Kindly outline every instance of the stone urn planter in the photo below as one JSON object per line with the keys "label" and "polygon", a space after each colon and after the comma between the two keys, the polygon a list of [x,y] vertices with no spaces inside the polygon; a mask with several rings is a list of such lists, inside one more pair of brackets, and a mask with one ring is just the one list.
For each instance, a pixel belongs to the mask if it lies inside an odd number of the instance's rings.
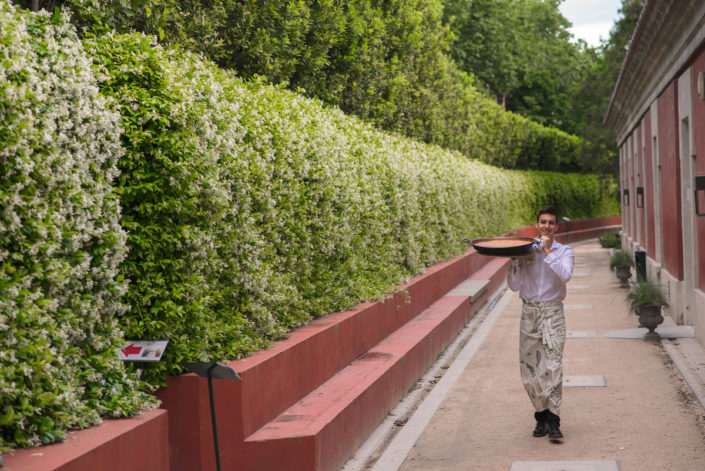
{"label": "stone urn planter", "polygon": [[637,313],[639,317],[639,322],[641,326],[645,327],[649,330],[644,336],[644,340],[651,341],[656,341],[660,340],[660,335],[655,332],[655,328],[659,326],[664,320],[662,313],[662,306],[659,304],[645,304],[637,307]]}
{"label": "stone urn planter", "polygon": [[615,272],[617,277],[623,285],[627,285],[628,284],[628,280],[630,279],[632,275],[630,267],[627,267],[621,266],[616,268]]}
{"label": "stone urn planter", "polygon": [[610,269],[614,271],[621,283],[624,287],[628,286],[628,281],[631,276],[631,267],[635,264],[630,255],[627,251],[618,250],[613,253],[610,262]]}
{"label": "stone urn planter", "polygon": [[638,315],[640,324],[649,330],[644,336],[644,340],[651,341],[656,341],[660,340],[659,334],[655,332],[656,327],[662,323],[664,319],[662,315],[662,306],[668,306],[667,301],[658,286],[649,281],[640,281],[633,286],[631,290],[627,293],[627,300],[630,310]]}

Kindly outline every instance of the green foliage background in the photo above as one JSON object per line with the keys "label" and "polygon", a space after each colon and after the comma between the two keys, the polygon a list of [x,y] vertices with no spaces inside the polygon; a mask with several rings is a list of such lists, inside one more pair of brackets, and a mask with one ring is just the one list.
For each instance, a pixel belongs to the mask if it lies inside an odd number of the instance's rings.
{"label": "green foliage background", "polygon": [[570,218],[609,214],[617,210],[596,177],[545,173],[509,172],[468,160],[459,154],[381,131],[322,103],[257,81],[246,82],[189,53],[162,49],[146,37],[134,34],[101,36],[85,40],[85,46],[97,65],[103,93],[121,103],[125,155],[120,161],[119,192],[130,250],[122,272],[132,282],[126,299],[132,310],[124,319],[124,327],[130,338],[167,338],[171,341],[165,361],[145,371],[151,380],[158,382],[182,360],[238,357],[316,316],[349,307],[362,300],[383,296],[397,284],[429,265],[464,251],[462,237],[497,234],[530,222],[536,207],[551,200]]}
{"label": "green foliage background", "polygon": [[128,308],[123,302],[126,284],[118,269],[126,254],[126,235],[120,224],[120,200],[111,187],[117,173],[117,160],[124,152],[120,143],[119,115],[112,109],[113,103],[100,95],[90,65],[72,28],[59,18],[18,13],[5,2],[0,2],[0,241],[0,448],[46,444],[63,438],[65,429],[100,423],[100,416],[123,416],[135,413],[155,402],[140,391],[143,387],[136,374],[126,371],[114,352],[123,342],[117,319]]}
{"label": "green foliage background", "polygon": [[[1,447],[28,446],[60,439],[64,429],[94,424],[100,416],[128,415],[150,405],[134,372],[117,361],[114,353],[124,338],[170,340],[163,361],[143,370],[144,379],[157,386],[185,360],[232,359],[250,353],[314,317],[387,295],[401,282],[432,264],[465,251],[461,238],[496,235],[533,222],[535,208],[550,202],[571,220],[619,213],[612,187],[596,176],[499,169],[444,148],[385,131],[327,104],[257,80],[246,81],[191,52],[157,45],[154,39],[137,33],[88,35],[80,42],[65,16],[21,13],[2,1],[1,72],[2,150],[0,154],[1,224],[0,229],[0,340],[2,344],[0,406]],[[462,88],[472,106],[462,129],[476,154],[489,153],[521,159],[520,146],[530,146],[548,159],[556,159],[547,149],[569,154],[559,143],[533,135],[526,120],[504,112],[486,100],[475,101],[472,89]]]}
{"label": "green foliage background", "polygon": [[[123,0],[119,2],[103,0],[67,0],[62,3],[74,11],[73,22],[87,32],[98,26],[124,33],[138,31],[156,37],[162,45],[177,45],[202,54],[225,69],[234,70],[245,79],[260,76],[309,97],[314,97],[386,130],[458,151],[469,157],[509,169],[538,169],[556,171],[578,171],[582,140],[554,127],[560,119],[544,120],[549,126],[540,125],[518,114],[508,112],[474,87],[475,79],[466,71],[461,71],[449,54],[452,38],[450,27],[444,21],[442,0],[214,0],[191,2],[168,0]],[[568,80],[576,74],[567,66],[557,74],[555,66],[545,73]],[[499,38],[484,38],[481,47],[490,50],[486,44]]]}
{"label": "green foliage background", "polygon": [[506,100],[506,108],[539,123],[558,128],[566,132],[576,134],[580,129],[575,125],[579,115],[573,104],[574,93],[595,60],[584,42],[570,40],[569,23],[562,15],[559,9],[561,0],[442,0],[444,18],[455,35],[451,55],[461,69],[476,76],[481,87],[486,87],[501,100]]}
{"label": "green foliage background", "polygon": [[618,176],[619,168],[618,150],[614,132],[608,128],[603,123],[611,95],[631,40],[631,36],[639,18],[645,0],[622,0],[621,15],[611,30],[609,39],[604,41],[600,50],[593,52],[594,64],[579,83],[573,98],[573,105],[576,111],[576,131],[585,140],[581,152],[582,166],[585,172]]}

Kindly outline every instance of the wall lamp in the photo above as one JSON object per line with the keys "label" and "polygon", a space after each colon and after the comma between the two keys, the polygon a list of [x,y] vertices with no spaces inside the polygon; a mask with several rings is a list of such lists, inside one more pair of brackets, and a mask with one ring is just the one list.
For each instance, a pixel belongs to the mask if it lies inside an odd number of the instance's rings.
{"label": "wall lamp", "polygon": [[[695,176],[694,178],[695,208],[697,216],[705,216],[705,175],[703,176]],[[700,204],[701,200],[703,203],[702,207]]]}

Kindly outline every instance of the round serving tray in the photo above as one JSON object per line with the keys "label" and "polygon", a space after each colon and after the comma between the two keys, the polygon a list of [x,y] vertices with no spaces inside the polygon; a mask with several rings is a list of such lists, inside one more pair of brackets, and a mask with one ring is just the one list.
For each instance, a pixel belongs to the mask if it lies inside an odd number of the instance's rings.
{"label": "round serving tray", "polygon": [[465,241],[470,243],[477,252],[483,255],[507,257],[521,257],[531,255],[533,246],[535,242],[535,238],[516,236],[500,237],[476,239],[471,241],[464,239]]}

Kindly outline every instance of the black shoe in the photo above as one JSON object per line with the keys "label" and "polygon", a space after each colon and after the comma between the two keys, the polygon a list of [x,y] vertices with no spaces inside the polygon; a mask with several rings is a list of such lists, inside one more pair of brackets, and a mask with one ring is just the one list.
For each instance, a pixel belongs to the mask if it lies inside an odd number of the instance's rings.
{"label": "black shoe", "polygon": [[534,437],[545,437],[548,432],[548,425],[544,422],[537,422],[533,434]]}
{"label": "black shoe", "polygon": [[548,427],[545,414],[549,411],[546,410],[538,412],[538,411],[534,413],[534,417],[536,421],[536,426],[533,432],[533,437],[541,437],[545,436],[548,432]]}
{"label": "black shoe", "polygon": [[562,439],[563,435],[560,430],[560,417],[548,410],[544,411],[546,421],[548,425],[548,435],[550,440],[555,441]]}
{"label": "black shoe", "polygon": [[556,425],[548,425],[548,435],[550,440],[559,440],[563,438],[563,434],[561,433],[560,428]]}

